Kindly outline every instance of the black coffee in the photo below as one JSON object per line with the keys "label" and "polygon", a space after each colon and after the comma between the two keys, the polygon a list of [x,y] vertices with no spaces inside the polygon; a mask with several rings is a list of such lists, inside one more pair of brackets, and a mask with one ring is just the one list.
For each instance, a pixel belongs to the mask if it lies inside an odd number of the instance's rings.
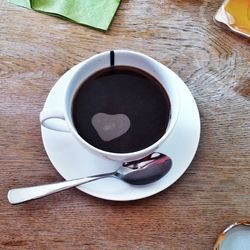
{"label": "black coffee", "polygon": [[74,125],[80,136],[86,141],[97,148],[107,151],[117,153],[127,153],[137,151],[145,148],[151,145],[161,138],[165,132],[168,124],[170,113],[170,103],[168,98],[159,82],[154,77],[143,71],[135,68],[124,66],[115,66],[100,71],[89,77],[81,86],[76,93],[74,99],[72,108]]}

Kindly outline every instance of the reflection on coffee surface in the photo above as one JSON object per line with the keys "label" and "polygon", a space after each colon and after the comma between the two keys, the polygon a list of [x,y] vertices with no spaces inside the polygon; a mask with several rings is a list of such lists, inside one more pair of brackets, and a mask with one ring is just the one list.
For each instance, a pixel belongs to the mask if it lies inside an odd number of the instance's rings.
{"label": "reflection on coffee surface", "polygon": [[127,132],[130,127],[130,121],[128,117],[124,114],[109,115],[104,113],[96,113],[92,118],[92,124],[96,130],[98,134],[103,141],[109,141],[119,137],[122,135]]}
{"label": "reflection on coffee surface", "polygon": [[127,153],[137,151],[145,148],[151,145],[160,139],[165,132],[169,121],[170,113],[170,104],[169,99],[160,83],[154,77],[143,71],[135,68],[124,66],[115,66],[98,71],[87,79],[81,86],[76,93],[74,98],[72,111],[73,115],[73,121],[76,129],[81,137],[90,144],[97,148],[107,151],[117,153]]}

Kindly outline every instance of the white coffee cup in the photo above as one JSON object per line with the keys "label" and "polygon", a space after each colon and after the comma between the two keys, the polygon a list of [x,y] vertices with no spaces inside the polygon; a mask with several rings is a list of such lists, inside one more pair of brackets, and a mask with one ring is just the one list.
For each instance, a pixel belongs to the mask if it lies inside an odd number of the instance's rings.
{"label": "white coffee cup", "polygon": [[[54,107],[43,109],[40,115],[40,121],[43,126],[49,129],[64,132],[71,132],[74,136],[82,146],[98,156],[121,162],[126,162],[136,160],[144,157],[154,152],[163,142],[167,140],[169,136],[175,127],[179,112],[179,97],[176,85],[182,80],[172,71],[160,63],[150,57],[140,53],[128,50],[117,50],[113,51],[107,51],[96,55],[84,61],[74,74],[70,80],[69,80],[64,98],[64,106],[61,107],[61,110],[53,110]],[[96,72],[102,69],[110,67],[111,63],[117,66],[128,66],[140,69],[148,73],[159,81],[168,95],[171,107],[168,125],[164,134],[158,141],[143,149],[135,152],[123,153],[115,153],[102,150],[90,144],[79,135],[74,125],[72,115],[72,104],[75,93],[84,82],[87,79]],[[61,121],[55,123],[55,119],[56,119]]]}

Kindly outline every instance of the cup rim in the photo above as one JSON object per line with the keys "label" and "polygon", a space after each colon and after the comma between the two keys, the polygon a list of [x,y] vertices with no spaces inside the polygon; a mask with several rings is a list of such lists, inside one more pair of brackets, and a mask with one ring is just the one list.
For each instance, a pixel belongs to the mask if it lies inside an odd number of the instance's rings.
{"label": "cup rim", "polygon": [[[170,119],[173,127],[169,128],[170,123],[167,124],[166,130],[163,136],[158,140],[152,144],[145,148],[141,149],[137,151],[123,153],[119,153],[107,151],[98,148],[89,143],[80,136],[69,118],[68,112],[65,112],[65,119],[70,128],[70,130],[76,137],[82,143],[88,148],[99,154],[109,156],[112,158],[136,158],[137,155],[146,155],[155,150],[172,132],[178,119],[179,113],[179,96],[176,87],[174,89],[175,95],[177,99],[175,105],[176,114],[174,119],[172,115]],[[65,101],[64,105],[65,110],[68,110],[66,101],[68,96],[70,86],[72,82],[77,81],[79,77],[82,73],[82,69],[84,68],[86,64],[93,60],[97,59],[110,53],[110,51],[105,51],[100,53],[99,53],[90,57],[84,61],[85,63],[80,66],[70,80],[68,85],[66,89]],[[138,52],[131,50],[127,50],[121,49],[119,50],[113,50],[117,53],[126,53],[141,57],[152,63],[157,65],[160,68],[169,74],[173,75],[181,80],[176,73],[175,73],[164,65],[152,58],[140,52]],[[165,88],[164,83],[160,82],[164,89],[167,95],[169,96]],[[138,67],[136,68],[143,70],[147,72],[145,69]],[[74,95],[79,87],[74,90]],[[172,105],[171,101],[170,99],[171,107]],[[101,69],[97,69],[97,71],[99,70]]]}

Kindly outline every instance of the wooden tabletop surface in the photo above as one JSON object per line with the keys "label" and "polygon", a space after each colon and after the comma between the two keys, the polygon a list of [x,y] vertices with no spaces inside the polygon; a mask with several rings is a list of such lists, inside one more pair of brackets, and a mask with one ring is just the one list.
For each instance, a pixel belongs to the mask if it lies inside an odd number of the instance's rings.
{"label": "wooden tabletop surface", "polygon": [[[250,70],[250,41],[215,25],[213,21],[213,16],[221,4],[221,0],[189,0],[135,1],[123,0],[108,32],[99,31],[50,16],[21,8],[0,0],[0,150],[0,160],[1,164],[0,181],[0,249],[131,249],[208,250],[212,248],[218,234],[231,223],[243,219],[250,219],[250,135],[249,131]],[[71,67],[94,54],[107,50],[120,48],[131,49],[142,52],[153,57],[173,70],[182,78],[192,93],[199,107],[201,119],[201,138],[197,154],[186,172],[175,184],[156,195],[145,199],[128,202],[108,201],[92,197],[76,189],[69,190],[38,200],[15,206],[9,204],[6,195],[9,188],[59,181],[63,179],[53,167],[46,154],[43,146],[38,115],[50,90],[57,80]]]}

